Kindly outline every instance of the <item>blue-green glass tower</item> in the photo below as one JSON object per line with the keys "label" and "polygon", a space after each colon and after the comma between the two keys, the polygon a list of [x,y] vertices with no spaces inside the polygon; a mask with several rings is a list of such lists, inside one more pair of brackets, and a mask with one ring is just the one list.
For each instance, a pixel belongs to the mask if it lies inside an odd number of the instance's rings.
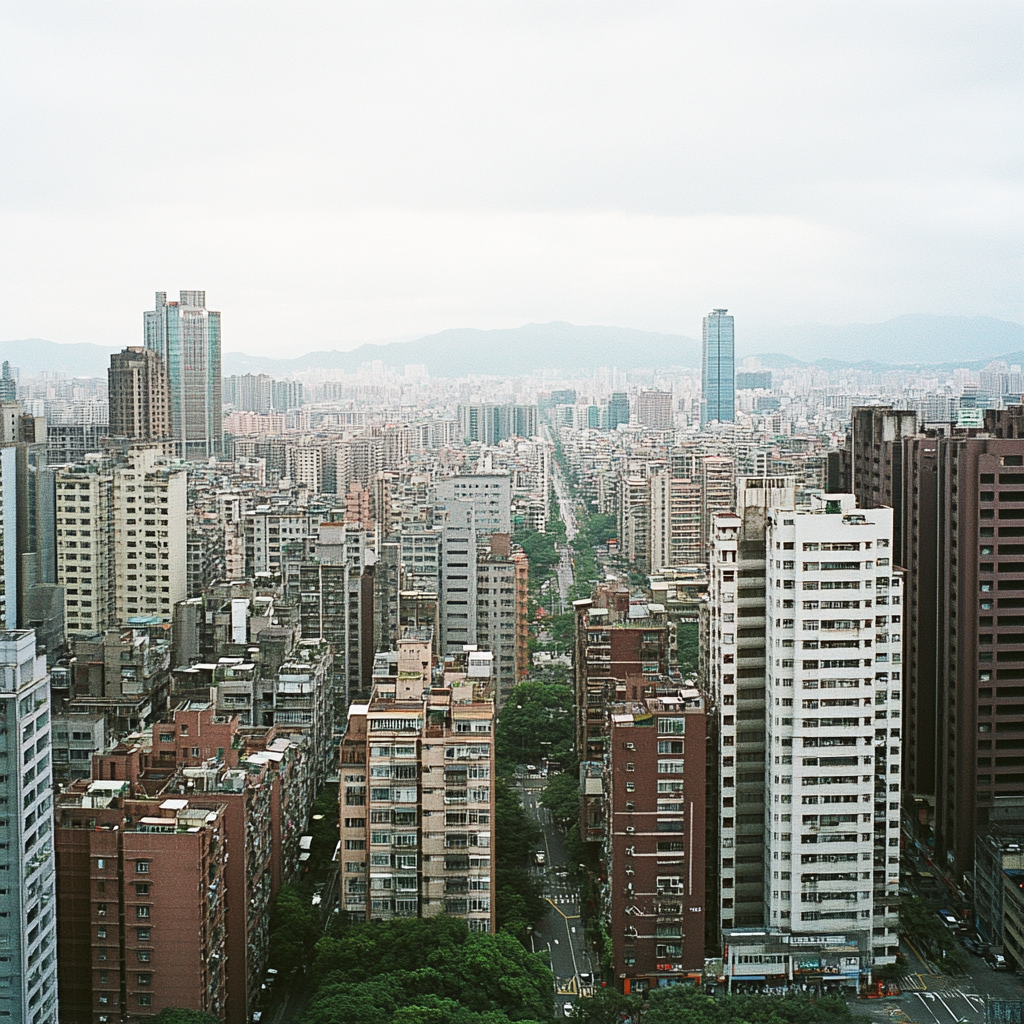
{"label": "blue-green glass tower", "polygon": [[735,368],[734,345],[734,318],[724,309],[714,309],[703,321],[702,368],[702,389],[700,423],[702,427],[711,422],[732,422],[735,418]]}
{"label": "blue-green glass tower", "polygon": [[167,302],[167,292],[156,292],[155,310],[145,312],[145,346],[159,354],[167,367],[171,402],[172,435],[179,445],[179,454],[186,459],[204,460],[223,453],[223,435],[220,313],[205,309],[205,291],[181,290],[178,302]]}

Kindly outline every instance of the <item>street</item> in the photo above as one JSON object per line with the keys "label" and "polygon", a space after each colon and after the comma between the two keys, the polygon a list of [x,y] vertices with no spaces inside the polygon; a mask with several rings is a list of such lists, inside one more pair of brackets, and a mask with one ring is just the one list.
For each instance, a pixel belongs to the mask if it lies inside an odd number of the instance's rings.
{"label": "street", "polygon": [[[560,612],[567,612],[569,605],[569,594],[574,582],[573,564],[571,544],[579,531],[570,492],[563,475],[561,467],[556,460],[552,460],[552,480],[559,507],[559,512],[566,529],[567,544],[561,549],[557,572]],[[549,440],[550,436],[550,429],[545,427]]]}
{"label": "street", "polygon": [[550,814],[539,802],[544,780],[538,775],[517,774],[516,783],[520,799],[529,816],[543,830],[542,851],[546,857],[544,867],[535,865],[532,870],[542,878],[544,896],[551,907],[544,919],[538,923],[530,938],[533,952],[548,950],[555,979],[555,1013],[560,1016],[564,1002],[572,1002],[590,990],[589,985],[581,983],[581,974],[591,985],[594,977],[594,966],[585,944],[577,891],[568,874],[568,857],[561,835]]}

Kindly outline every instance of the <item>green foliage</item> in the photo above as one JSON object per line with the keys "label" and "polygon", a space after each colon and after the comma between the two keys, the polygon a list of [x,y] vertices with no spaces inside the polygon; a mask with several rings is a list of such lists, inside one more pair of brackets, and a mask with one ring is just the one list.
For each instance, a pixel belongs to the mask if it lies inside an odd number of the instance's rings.
{"label": "green foliage", "polygon": [[698,992],[692,986],[676,985],[668,988],[655,990],[649,993],[649,1007],[643,1014],[643,1024],[841,1024],[855,1019],[846,1003],[839,997],[826,997],[816,1000],[804,994],[783,997],[747,996],[733,995],[713,999]]}
{"label": "green foliage", "polygon": [[525,944],[530,926],[543,915],[546,908],[539,883],[529,872],[526,866],[533,852],[542,839],[542,832],[527,815],[514,790],[499,778],[495,784],[496,813],[495,830],[496,853],[494,898],[496,902],[497,925]]}
{"label": "green foliage", "polygon": [[531,681],[525,681],[515,686],[502,707],[496,731],[496,757],[505,765],[537,762],[546,756],[563,760],[571,753],[574,735],[573,692],[569,686]]}
{"label": "green foliage", "polygon": [[190,1009],[166,1007],[155,1016],[151,1018],[152,1024],[219,1024],[219,1019],[214,1015],[201,1011]]}
{"label": "green foliage", "polygon": [[[920,897],[911,896],[902,898],[900,908],[900,929],[902,933],[911,937],[922,946],[925,953],[951,973],[960,973],[966,966],[959,954],[957,945],[950,931]],[[950,958],[947,965],[943,965],[943,958]]]}
{"label": "green foliage", "polygon": [[542,805],[550,810],[563,829],[579,820],[579,783],[576,773],[566,773],[549,776],[541,798]]}
{"label": "green foliage", "polygon": [[[338,784],[327,784],[319,793],[313,805],[309,831],[312,837],[309,866],[309,874],[315,874],[330,866],[338,840],[339,832]],[[318,815],[323,815],[319,820],[313,820]]]}
{"label": "green foliage", "polygon": [[317,946],[313,977],[319,980],[302,1020],[303,1024],[455,1024],[500,1024],[549,1021],[552,974],[540,957],[527,952],[511,935],[470,933],[462,920],[444,917],[400,919],[352,927],[341,936],[323,938]]}
{"label": "green foliage", "polygon": [[578,514],[577,519],[582,537],[585,543],[591,547],[607,544],[607,542],[617,536],[617,517],[613,514],[592,513],[585,515]]}
{"label": "green foliage", "polygon": [[625,1015],[632,1015],[642,1006],[642,1000],[635,996],[626,996],[611,988],[595,988],[593,996],[576,1001],[570,1020],[587,1024],[622,1024]]}
{"label": "green foliage", "polygon": [[269,964],[284,973],[296,968],[304,968],[311,960],[317,941],[321,935],[320,915],[318,908],[311,906],[312,890],[307,883],[293,883],[280,888],[271,911],[269,945]]}
{"label": "green foliage", "polygon": [[685,676],[691,673],[696,673],[698,668],[699,648],[699,625],[695,623],[680,622],[677,626],[677,639],[678,661],[681,673]]}

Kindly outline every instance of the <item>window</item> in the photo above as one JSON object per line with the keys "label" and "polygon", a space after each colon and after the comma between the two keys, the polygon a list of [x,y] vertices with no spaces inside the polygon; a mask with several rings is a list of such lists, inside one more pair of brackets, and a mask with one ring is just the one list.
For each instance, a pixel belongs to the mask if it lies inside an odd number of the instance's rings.
{"label": "window", "polygon": [[150,906],[141,905],[136,907],[136,917],[139,919],[148,919],[150,916]]}
{"label": "window", "polygon": [[139,1006],[150,1006],[152,1002],[152,995],[148,993],[140,993],[138,996]]}
{"label": "window", "polygon": [[147,950],[139,950],[136,952],[137,962],[150,962],[151,956],[151,951]]}
{"label": "window", "polygon": [[139,987],[147,987],[152,985],[152,975],[149,973],[139,973],[137,976],[137,983]]}
{"label": "window", "polygon": [[137,928],[137,941],[144,942],[142,941],[150,942],[151,934],[151,930],[148,928]]}
{"label": "window", "polygon": [[149,873],[151,861],[147,860],[137,860],[135,863],[135,869],[137,873]]}

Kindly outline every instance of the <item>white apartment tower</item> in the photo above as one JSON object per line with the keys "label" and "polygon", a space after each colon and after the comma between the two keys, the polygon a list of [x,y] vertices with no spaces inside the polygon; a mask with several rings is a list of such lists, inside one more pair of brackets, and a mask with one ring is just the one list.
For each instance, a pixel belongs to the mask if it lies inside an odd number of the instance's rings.
{"label": "white apartment tower", "polygon": [[892,566],[892,509],[859,510],[850,495],[829,495],[810,511],[772,510],[766,529],[766,755],[765,892],[766,926],[796,935],[813,937],[841,933],[858,941],[861,969],[893,960],[898,947],[897,921],[901,780],[901,631],[903,582]]}
{"label": "white apartment tower", "polygon": [[37,656],[34,630],[0,630],[0,713],[4,726],[0,749],[0,798],[4,806],[0,822],[4,839],[0,852],[0,1020],[29,1024],[45,1024],[57,1020],[55,858],[53,850],[50,688],[45,656]]}
{"label": "white apartment tower", "polygon": [[117,621],[124,624],[132,616],[153,616],[172,622],[175,604],[187,598],[186,522],[187,506],[187,472],[183,465],[171,463],[156,449],[131,449],[125,464],[116,467],[113,479],[115,586],[115,609]]}
{"label": "white apartment tower", "polygon": [[95,458],[83,465],[60,468],[56,473],[56,534],[57,580],[65,589],[65,619],[68,632],[100,632],[117,624],[114,599],[115,553],[112,507],[113,473],[109,460]]}
{"label": "white apartment tower", "polygon": [[721,749],[718,823],[721,851],[718,894],[719,922],[724,929],[764,926],[765,812],[765,689],[766,685],[765,536],[767,521],[772,509],[795,507],[795,482],[791,477],[738,479],[735,511],[715,516],[712,533],[709,604],[703,648],[709,651],[708,686],[717,712]]}

